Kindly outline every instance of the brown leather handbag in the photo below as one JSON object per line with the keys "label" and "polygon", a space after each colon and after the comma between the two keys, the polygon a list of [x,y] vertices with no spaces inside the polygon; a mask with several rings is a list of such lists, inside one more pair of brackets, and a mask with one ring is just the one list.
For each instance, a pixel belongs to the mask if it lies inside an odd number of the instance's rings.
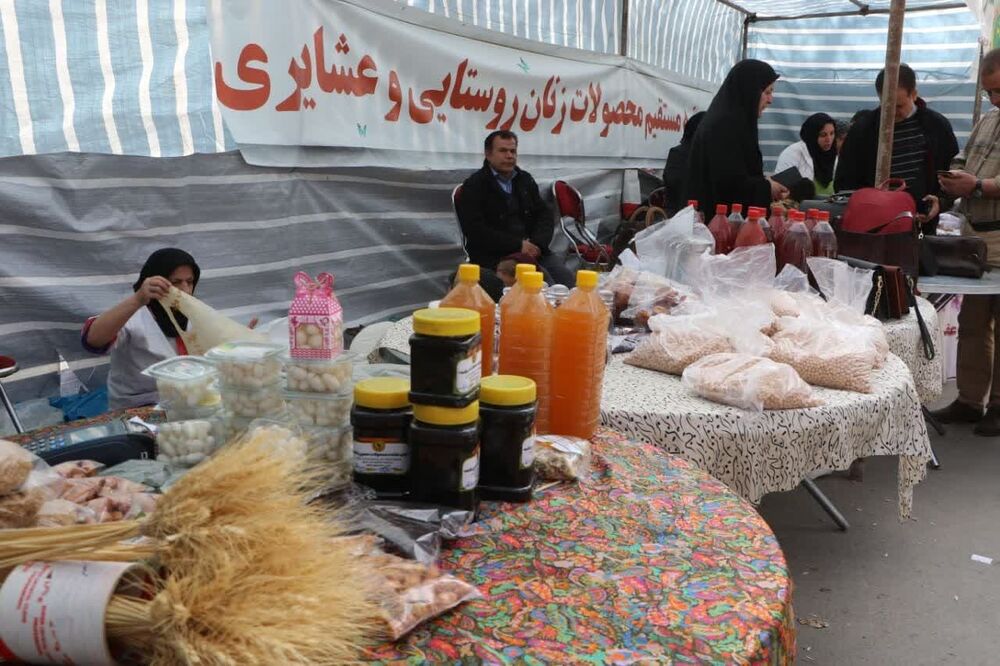
{"label": "brown leather handbag", "polygon": [[983,273],[990,270],[988,262],[988,249],[985,240],[977,236],[928,236],[923,237],[923,243],[929,251],[934,267],[928,274],[936,274],[977,279],[981,278]]}

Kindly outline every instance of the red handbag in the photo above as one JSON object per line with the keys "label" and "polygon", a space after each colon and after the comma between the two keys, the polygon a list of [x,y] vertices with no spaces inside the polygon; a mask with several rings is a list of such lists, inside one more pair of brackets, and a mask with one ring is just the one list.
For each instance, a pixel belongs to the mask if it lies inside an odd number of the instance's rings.
{"label": "red handbag", "polygon": [[860,189],[853,193],[848,201],[841,226],[844,231],[856,233],[887,234],[911,232],[914,218],[917,212],[915,200],[906,190],[906,183],[901,179],[890,179],[876,187]]}

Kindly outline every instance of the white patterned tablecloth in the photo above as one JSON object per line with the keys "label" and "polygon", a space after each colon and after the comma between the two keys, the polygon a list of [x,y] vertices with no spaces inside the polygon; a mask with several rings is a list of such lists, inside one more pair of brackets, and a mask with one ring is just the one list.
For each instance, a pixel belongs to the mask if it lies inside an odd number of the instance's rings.
{"label": "white patterned tablecloth", "polygon": [[918,296],[917,303],[934,345],[935,353],[934,359],[928,359],[925,354],[915,313],[912,309],[908,315],[901,319],[887,321],[883,324],[890,350],[903,361],[912,373],[916,390],[922,403],[926,405],[936,402],[941,396],[943,389],[943,378],[942,365],[945,354],[944,349],[944,341],[937,312],[932,303]]}
{"label": "white patterned tablecloth", "polygon": [[701,399],[683,387],[679,377],[625,365],[621,356],[614,357],[605,375],[602,403],[602,423],[637,441],[646,441],[688,459],[726,484],[744,498],[756,504],[768,493],[792,490],[811,473],[821,470],[845,470],[858,458],[877,455],[899,455],[898,492],[900,518],[910,516],[914,486],[924,478],[931,451],[927,429],[911,373],[899,358],[891,354],[887,364],[873,375],[874,392],[868,394],[817,388],[816,394],[825,401],[823,406],[809,409],[770,411],[757,414]]}
{"label": "white patterned tablecloth", "polygon": [[[894,353],[874,377],[874,392],[867,394],[816,388],[825,405],[807,410],[769,411],[759,415],[700,399],[681,386],[680,378],[623,364],[623,355],[614,356],[606,371],[602,401],[602,423],[635,440],[648,442],[689,459],[756,505],[767,493],[791,490],[814,471],[848,469],[855,459],[875,455],[899,455],[898,492],[900,516],[910,515],[914,487],[924,478],[931,448],[921,409],[922,395],[914,381],[914,373],[921,375],[927,397],[941,390],[940,362],[924,359],[914,314],[886,325],[887,338]],[[413,321],[409,318],[397,322],[384,336],[379,346],[408,353]],[[931,304],[921,299],[922,313],[933,335],[939,339],[936,314]],[[902,351],[919,372],[915,373],[898,355]]]}

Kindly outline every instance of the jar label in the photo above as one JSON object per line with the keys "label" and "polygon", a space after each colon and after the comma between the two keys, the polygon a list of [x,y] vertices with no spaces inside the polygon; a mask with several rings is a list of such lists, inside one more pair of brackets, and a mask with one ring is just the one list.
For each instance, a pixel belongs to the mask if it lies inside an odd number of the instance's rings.
{"label": "jar label", "polygon": [[478,484],[479,478],[479,448],[477,447],[473,455],[469,458],[465,460],[462,467],[462,471],[460,491],[469,491],[475,489]]}
{"label": "jar label", "polygon": [[456,366],[455,389],[456,394],[466,394],[478,388],[482,378],[482,353],[481,348],[476,348],[475,352],[459,362]]}
{"label": "jar label", "polygon": [[404,475],[410,470],[410,451],[407,443],[396,440],[389,440],[378,438],[359,438],[354,440],[353,447],[353,465],[355,473],[364,474]]}
{"label": "jar label", "polygon": [[535,453],[534,444],[535,438],[533,434],[522,442],[520,462],[520,469],[527,469],[533,465],[535,458]]}

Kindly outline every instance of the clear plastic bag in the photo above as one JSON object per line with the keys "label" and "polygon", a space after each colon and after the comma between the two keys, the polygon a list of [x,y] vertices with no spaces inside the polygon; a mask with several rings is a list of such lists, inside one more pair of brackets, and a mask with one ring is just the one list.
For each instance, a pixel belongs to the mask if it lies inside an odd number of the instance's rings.
{"label": "clear plastic bag", "polygon": [[40,527],[59,527],[83,524],[91,524],[97,522],[97,517],[91,509],[63,499],[53,499],[43,503],[38,511],[35,526]]}
{"label": "clear plastic bag", "polygon": [[629,293],[628,305],[620,314],[621,320],[631,322],[638,327],[648,327],[648,321],[653,316],[663,314],[670,314],[673,309],[691,297],[688,289],[666,278],[647,272],[642,272],[637,276],[636,280]]}
{"label": "clear plastic bag", "polygon": [[551,435],[540,435],[535,437],[534,449],[535,453],[534,468],[541,479],[552,481],[575,481],[586,477],[590,473],[591,455],[591,445],[588,440],[575,437]]}
{"label": "clear plastic bag", "polygon": [[844,262],[824,257],[810,257],[808,261],[808,266],[814,277],[818,286],[828,303],[843,307],[860,315],[864,313],[866,304],[872,288],[873,270],[853,267]]}
{"label": "clear plastic bag", "polygon": [[626,364],[680,376],[688,365],[708,355],[735,351],[726,330],[722,327],[714,312],[690,315],[676,315],[672,316],[656,315],[648,321],[652,331],[625,359]]}
{"label": "clear plastic bag", "polygon": [[6,495],[19,489],[27,480],[35,466],[36,456],[20,446],[9,441],[0,439],[0,495]]}
{"label": "clear plastic bag", "polygon": [[53,467],[53,471],[66,479],[91,477],[96,475],[105,468],[105,464],[90,460],[77,460],[58,464]]}
{"label": "clear plastic bag", "polygon": [[693,208],[686,208],[670,219],[650,226],[635,235],[636,252],[645,270],[672,280],[692,284],[683,280],[691,271],[698,258],[715,250],[715,240],[707,226],[700,222]]}
{"label": "clear plastic bag", "polygon": [[878,359],[877,351],[869,336],[859,335],[858,327],[844,325],[833,320],[808,317],[779,319],[779,330],[773,335],[774,346],[769,356],[772,360],[792,366],[806,382],[812,385],[868,393],[872,391],[871,376]]}
{"label": "clear plastic bag", "polygon": [[822,401],[815,397],[811,388],[796,372],[792,367],[765,358],[742,354],[724,353],[706,357],[689,366],[683,373],[682,382],[688,389],[700,396],[712,401],[754,411],[807,408],[821,405]]}
{"label": "clear plastic bag", "polygon": [[166,297],[159,300],[173,322],[172,310],[176,310],[184,314],[188,321],[187,330],[182,330],[174,323],[189,353],[193,355],[203,355],[210,349],[225,342],[243,341],[268,342],[266,335],[252,330],[221,314],[195,297],[172,286]]}
{"label": "clear plastic bag", "polygon": [[382,607],[382,618],[385,624],[385,633],[390,640],[398,640],[420,624],[442,614],[466,601],[483,597],[475,587],[451,575],[443,574],[434,566],[408,560],[384,553],[371,553],[365,556],[371,563],[372,570],[381,578],[382,584],[379,600]]}
{"label": "clear plastic bag", "polygon": [[159,496],[147,493],[125,493],[99,497],[86,503],[86,508],[93,512],[97,523],[115,522],[123,520],[136,519],[154,512]]}
{"label": "clear plastic bag", "polygon": [[774,248],[772,244],[736,248],[727,255],[700,255],[692,263],[690,272],[683,283],[694,289],[705,301],[710,302],[717,299],[730,299],[748,294],[762,294],[771,290],[774,286],[776,267]]}

